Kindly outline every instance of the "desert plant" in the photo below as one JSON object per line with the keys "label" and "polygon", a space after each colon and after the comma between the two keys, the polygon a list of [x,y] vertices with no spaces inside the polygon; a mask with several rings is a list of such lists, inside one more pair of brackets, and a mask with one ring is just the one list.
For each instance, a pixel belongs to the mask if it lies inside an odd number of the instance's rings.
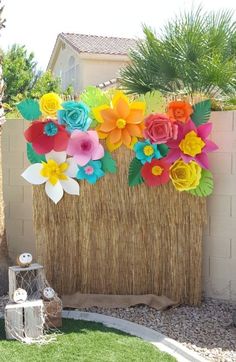
{"label": "desert plant", "polygon": [[123,69],[121,83],[126,90],[131,93],[144,93],[148,91],[157,90],[167,93],[177,93],[182,92],[190,94],[201,93],[213,96],[218,96],[236,93],[236,24],[233,19],[233,11],[205,12],[199,7],[198,9],[183,13],[168,22],[161,31],[159,35],[145,25],[144,27],[145,41],[137,41],[137,48],[132,50],[130,54],[131,64]]}

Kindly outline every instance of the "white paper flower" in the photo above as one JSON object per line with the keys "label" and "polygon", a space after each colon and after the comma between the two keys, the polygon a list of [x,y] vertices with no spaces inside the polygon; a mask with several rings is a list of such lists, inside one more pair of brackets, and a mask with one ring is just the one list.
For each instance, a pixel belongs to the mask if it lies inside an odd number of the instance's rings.
{"label": "white paper flower", "polygon": [[45,189],[46,193],[51,200],[56,204],[60,201],[63,196],[63,190],[69,194],[74,195],[79,195],[79,183],[71,178],[75,177],[78,170],[78,167],[74,160],[71,158],[66,159],[66,152],[57,152],[53,151],[45,155],[46,159],[46,162],[32,164],[21,175],[25,180],[34,185],[39,185],[45,183]]}

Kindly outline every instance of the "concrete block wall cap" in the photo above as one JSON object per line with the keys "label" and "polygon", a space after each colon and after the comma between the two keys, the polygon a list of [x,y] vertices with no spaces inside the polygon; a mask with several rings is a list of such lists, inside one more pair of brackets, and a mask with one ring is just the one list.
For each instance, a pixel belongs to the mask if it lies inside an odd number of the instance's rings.
{"label": "concrete block wall cap", "polygon": [[151,343],[160,350],[169,354],[176,358],[180,362],[207,362],[207,360],[199,355],[195,352],[190,350],[184,346],[180,343],[172,339],[167,337],[159,332],[155,331],[151,329],[132,322],[113,317],[102,315],[102,314],[86,312],[64,310],[62,314],[63,318],[88,321],[102,323],[108,327],[116,329],[138,337],[142,339]]}

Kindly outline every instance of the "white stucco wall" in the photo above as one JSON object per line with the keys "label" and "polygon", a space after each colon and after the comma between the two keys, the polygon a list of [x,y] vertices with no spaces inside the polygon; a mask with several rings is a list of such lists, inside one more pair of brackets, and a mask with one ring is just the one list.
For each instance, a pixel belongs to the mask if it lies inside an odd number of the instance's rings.
{"label": "white stucco wall", "polygon": [[[118,77],[119,75],[120,68],[128,64],[128,57],[122,55],[92,54],[78,53],[70,46],[64,43],[60,42],[55,54],[54,61],[52,64],[51,70],[54,75],[61,78],[62,82],[62,89],[65,90],[70,85],[72,85],[76,93],[80,93],[87,85],[96,85]],[[74,59],[74,65],[71,64],[72,59]]]}
{"label": "white stucco wall", "polygon": [[[212,116],[213,126],[212,139],[218,144],[219,150],[209,155],[215,184],[214,193],[207,199],[208,211],[208,224],[204,231],[203,244],[203,288],[205,295],[216,298],[236,301],[236,112],[213,112]],[[24,124],[23,120],[9,120],[3,127],[2,143],[3,161],[3,176],[6,223],[10,255],[15,259],[16,255],[24,251],[35,252],[35,241],[33,232],[32,213],[32,197],[31,186],[20,175],[29,164],[26,155],[26,144],[23,136]]]}
{"label": "white stucco wall", "polygon": [[97,85],[104,82],[118,77],[119,75],[120,69],[128,63],[128,61],[122,60],[115,60],[115,56],[111,56],[111,58],[103,59],[98,58],[96,59],[81,59],[82,70],[81,74],[82,78],[83,89],[84,88],[89,85]]}
{"label": "white stucco wall", "polygon": [[[76,92],[83,88],[81,74],[82,70],[80,64],[80,60],[77,53],[70,46],[61,43],[60,47],[59,45],[56,61],[52,69],[51,68],[52,72],[56,77],[60,77],[62,82],[62,89],[64,90],[69,86],[67,85],[72,85]],[[74,64],[70,64],[72,59],[74,59]]]}

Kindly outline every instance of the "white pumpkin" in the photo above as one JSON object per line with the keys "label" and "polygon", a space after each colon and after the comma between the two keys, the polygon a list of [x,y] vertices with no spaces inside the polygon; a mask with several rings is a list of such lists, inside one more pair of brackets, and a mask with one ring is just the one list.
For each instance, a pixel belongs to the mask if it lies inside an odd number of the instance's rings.
{"label": "white pumpkin", "polygon": [[23,253],[18,256],[17,261],[18,265],[22,267],[29,267],[31,265],[33,258],[31,254],[29,253]]}
{"label": "white pumpkin", "polygon": [[46,300],[52,300],[55,296],[56,293],[55,293],[54,289],[50,287],[46,287],[45,289],[44,287],[43,294],[43,298]]}
{"label": "white pumpkin", "polygon": [[15,290],[13,297],[14,302],[17,303],[22,303],[26,301],[27,299],[27,294],[26,290],[19,288]]}

